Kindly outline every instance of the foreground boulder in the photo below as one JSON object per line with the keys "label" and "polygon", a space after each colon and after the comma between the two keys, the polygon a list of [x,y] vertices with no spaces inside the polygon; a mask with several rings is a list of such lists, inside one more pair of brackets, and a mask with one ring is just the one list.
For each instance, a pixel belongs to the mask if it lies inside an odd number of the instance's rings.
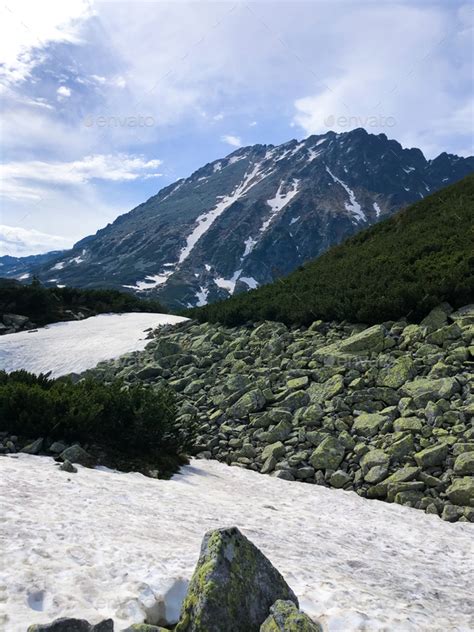
{"label": "foreground boulder", "polygon": [[29,626],[27,632],[114,632],[114,625],[112,620],[110,619],[105,620],[95,625],[89,624],[86,620],[71,618],[61,618],[47,624],[36,624]]}
{"label": "foreground boulder", "polygon": [[180,620],[174,632],[220,632],[224,630],[235,632],[259,632],[261,625],[267,617],[271,606],[278,600],[290,600],[297,604],[297,598],[277,569],[270,562],[236,527],[207,532],[204,537],[198,562],[182,607]]}
{"label": "foreground boulder", "polygon": [[314,622],[305,614],[300,611],[292,601],[287,601],[279,600],[270,608],[270,615],[260,627],[260,632],[322,632],[322,628],[319,624]]}

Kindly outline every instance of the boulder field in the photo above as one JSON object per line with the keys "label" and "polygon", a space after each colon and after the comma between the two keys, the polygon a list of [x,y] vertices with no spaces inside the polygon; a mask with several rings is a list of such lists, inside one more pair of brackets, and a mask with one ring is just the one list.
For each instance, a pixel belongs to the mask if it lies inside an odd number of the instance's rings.
{"label": "boulder field", "polygon": [[402,320],[370,326],[316,321],[308,328],[289,328],[279,323],[267,321],[234,328],[188,321],[156,330],[146,349],[97,366],[91,373],[106,382],[118,377],[130,384],[141,380],[152,387],[166,383],[178,393],[178,419],[185,432],[193,432],[196,455],[289,480],[352,490],[361,496],[410,506],[435,514],[448,521],[474,521],[474,304],[454,311],[447,303],[436,307],[419,325]]}

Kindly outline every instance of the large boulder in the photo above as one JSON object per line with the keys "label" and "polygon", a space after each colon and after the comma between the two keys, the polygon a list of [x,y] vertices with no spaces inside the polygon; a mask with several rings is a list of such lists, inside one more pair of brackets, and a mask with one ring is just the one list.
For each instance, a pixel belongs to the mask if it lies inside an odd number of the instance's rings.
{"label": "large boulder", "polygon": [[90,624],[86,620],[71,618],[61,618],[47,624],[35,624],[28,627],[27,632],[114,632],[114,625],[112,620],[110,619],[105,620],[95,625]]}
{"label": "large boulder", "polygon": [[423,378],[419,378],[405,384],[402,388],[402,393],[413,398],[416,407],[420,408],[426,406],[431,401],[437,401],[443,399],[448,399],[454,394],[460,390],[460,383],[453,377],[448,377],[439,379]]}
{"label": "large boulder", "polygon": [[261,552],[236,527],[209,531],[204,537],[198,562],[189,587],[188,593],[183,603],[179,622],[174,632],[223,632],[223,630],[235,632],[259,632],[260,626],[268,615],[271,606],[279,599],[292,601],[298,603],[295,595],[279,572]]}
{"label": "large boulder", "polygon": [[311,465],[317,470],[327,469],[336,470],[344,458],[345,448],[334,436],[328,436],[322,441],[314,451],[310,458]]}
{"label": "large boulder", "polygon": [[322,632],[322,628],[319,623],[314,622],[305,614],[299,610],[293,602],[289,601],[278,600],[270,609],[270,614],[267,619],[263,622],[260,628],[260,632]]}
{"label": "large boulder", "polygon": [[459,454],[456,459],[454,465],[454,470],[455,474],[460,475],[474,475],[474,451],[470,451]]}
{"label": "large boulder", "polygon": [[397,389],[403,385],[408,380],[413,378],[416,373],[415,365],[412,359],[407,356],[398,357],[393,364],[382,369],[379,374],[377,379],[377,383],[379,386]]}
{"label": "large boulder", "polygon": [[86,451],[80,446],[76,444],[67,448],[60,454],[60,458],[64,461],[68,461],[73,464],[78,464],[87,467],[92,467],[95,465],[95,461],[93,457]]}
{"label": "large boulder", "polygon": [[464,506],[474,507],[474,477],[466,477],[455,479],[451,485],[446,491],[449,498],[454,504]]}
{"label": "large boulder", "polygon": [[265,397],[260,389],[257,388],[249,391],[242,396],[234,405],[229,408],[228,413],[228,417],[242,418],[251,413],[260,411],[265,407],[266,401]]}
{"label": "large boulder", "polygon": [[381,414],[377,413],[362,413],[354,422],[352,426],[352,430],[355,434],[367,437],[372,437],[376,435],[382,425],[386,422],[388,418]]}

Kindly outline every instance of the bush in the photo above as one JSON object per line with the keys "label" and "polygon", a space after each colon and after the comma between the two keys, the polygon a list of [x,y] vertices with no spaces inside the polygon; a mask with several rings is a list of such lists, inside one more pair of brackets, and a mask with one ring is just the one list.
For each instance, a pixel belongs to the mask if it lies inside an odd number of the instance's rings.
{"label": "bush", "polygon": [[173,392],[164,388],[157,390],[140,385],[126,387],[119,381],[106,385],[89,378],[74,384],[69,378],[50,379],[45,375],[36,376],[24,371],[17,371],[10,374],[0,371],[0,429],[25,437],[44,437],[97,444],[130,453],[156,454],[162,452],[177,453],[185,448],[176,420],[175,396]]}
{"label": "bush", "polygon": [[68,320],[74,317],[72,313],[82,312],[87,316],[103,313],[146,312],[165,313],[165,309],[158,301],[141,299],[131,294],[110,289],[100,290],[92,290],[68,287],[60,288],[44,288],[36,279],[29,285],[23,285],[15,281],[0,278],[0,314],[11,313],[24,315],[38,325],[42,325],[63,320]]}

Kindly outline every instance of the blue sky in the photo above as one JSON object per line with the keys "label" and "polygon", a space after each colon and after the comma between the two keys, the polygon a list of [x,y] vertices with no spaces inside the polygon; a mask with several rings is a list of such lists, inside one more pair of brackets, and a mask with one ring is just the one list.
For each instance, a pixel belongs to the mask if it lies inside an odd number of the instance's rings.
{"label": "blue sky", "polygon": [[419,146],[430,159],[444,150],[462,155],[472,154],[472,5],[466,2],[332,0],[304,2],[111,2],[7,0],[0,12],[0,90],[3,114],[0,132],[2,146],[0,228],[0,254],[24,255],[65,247],[93,232],[157,192],[160,188],[244,144],[279,143],[313,134],[364,127],[370,132],[383,132],[407,146]]}

